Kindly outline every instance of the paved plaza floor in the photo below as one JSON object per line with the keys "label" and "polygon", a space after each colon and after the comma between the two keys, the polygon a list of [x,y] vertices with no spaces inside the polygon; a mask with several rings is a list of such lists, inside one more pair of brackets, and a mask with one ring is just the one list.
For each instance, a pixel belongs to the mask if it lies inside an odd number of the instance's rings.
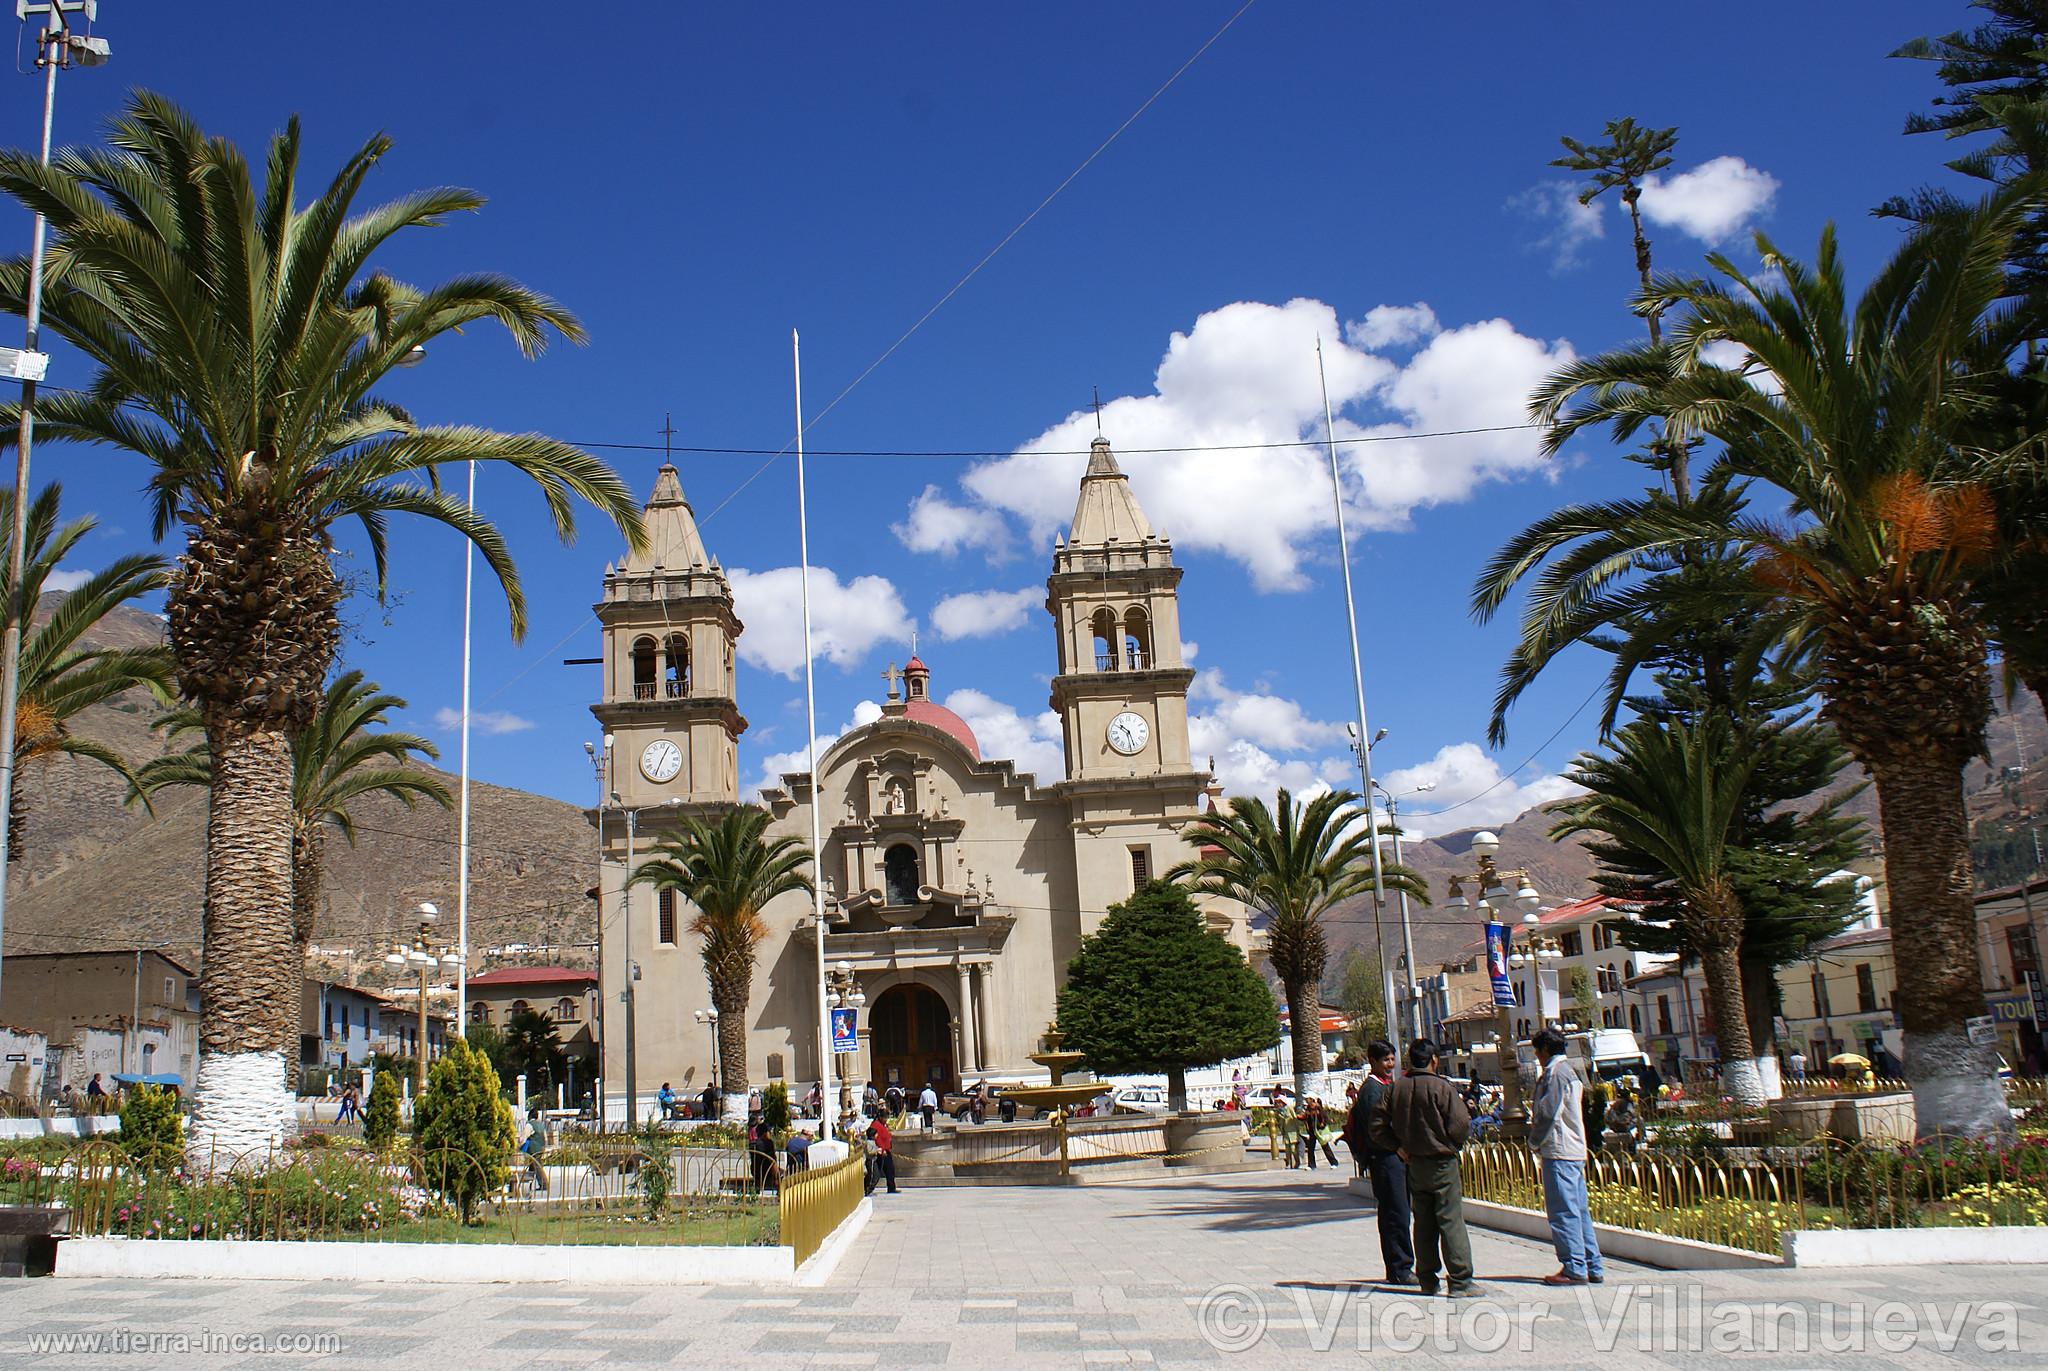
{"label": "paved plaza floor", "polygon": [[[1603,1288],[1557,1292],[1536,1282],[1556,1265],[1545,1244],[1474,1230],[1477,1264],[1491,1298],[1459,1303],[1381,1288],[1371,1208],[1345,1193],[1343,1172],[1278,1171],[1183,1181],[1064,1190],[1036,1188],[927,1189],[876,1197],[875,1215],[824,1288],[793,1290],[591,1288],[256,1282],[20,1281],[0,1284],[0,1366],[200,1368],[289,1364],[473,1371],[580,1366],[1093,1368],[1134,1364],[1234,1368],[1400,1363],[1403,1367],[1704,1368],[1742,1361],[1797,1366],[2048,1367],[2048,1269],[2024,1266],[1666,1273],[1611,1262]],[[50,1335],[99,1334],[101,1349],[58,1351]],[[252,1352],[227,1340],[255,1335],[284,1350]]]}

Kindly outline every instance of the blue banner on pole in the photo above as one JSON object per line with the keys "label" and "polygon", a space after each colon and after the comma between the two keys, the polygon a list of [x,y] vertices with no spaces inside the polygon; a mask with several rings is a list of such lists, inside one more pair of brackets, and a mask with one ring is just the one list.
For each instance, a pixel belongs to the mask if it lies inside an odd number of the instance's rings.
{"label": "blue banner on pole", "polygon": [[857,1009],[849,1007],[830,1009],[832,1047],[833,1053],[852,1053],[858,1051],[857,1030]]}
{"label": "blue banner on pole", "polygon": [[1494,1005],[1499,1006],[1515,1006],[1516,1000],[1508,969],[1510,930],[1506,924],[1490,922],[1485,926],[1487,965]]}

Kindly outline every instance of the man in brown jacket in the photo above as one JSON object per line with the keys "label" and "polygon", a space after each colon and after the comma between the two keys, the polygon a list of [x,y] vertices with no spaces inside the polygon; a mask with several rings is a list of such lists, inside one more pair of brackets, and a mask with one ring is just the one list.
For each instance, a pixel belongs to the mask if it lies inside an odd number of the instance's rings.
{"label": "man in brown jacket", "polygon": [[1458,1154],[1469,1136],[1470,1114],[1458,1091],[1438,1073],[1438,1048],[1427,1039],[1418,1039],[1409,1048],[1409,1074],[1388,1089],[1371,1122],[1371,1137],[1378,1146],[1398,1152],[1405,1164],[1413,1211],[1415,1271],[1422,1294],[1437,1295],[1439,1264],[1447,1273],[1451,1298],[1473,1298],[1483,1294],[1475,1282],[1469,1237],[1463,1215]]}

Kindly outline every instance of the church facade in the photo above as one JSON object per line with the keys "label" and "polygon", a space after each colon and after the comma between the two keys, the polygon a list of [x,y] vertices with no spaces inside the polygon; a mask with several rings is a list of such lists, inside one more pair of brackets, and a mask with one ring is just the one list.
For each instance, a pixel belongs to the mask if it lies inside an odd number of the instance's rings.
{"label": "church facade", "polygon": [[[1212,780],[1190,757],[1187,695],[1194,673],[1182,662],[1178,591],[1181,575],[1168,540],[1153,531],[1104,438],[1095,440],[1068,534],[1057,540],[1046,590],[1055,648],[1050,704],[1064,725],[1065,776],[1037,777],[985,755],[967,723],[935,699],[933,670],[916,656],[891,681],[881,717],[840,737],[817,758],[818,775],[789,774],[759,797],[773,815],[773,833],[810,841],[813,804],[819,808],[827,963],[849,966],[867,1000],[859,1015],[860,1051],[836,1056],[834,1078],[918,1088],[1043,1077],[1029,1059],[1053,1015],[1064,966],[1110,905],[1191,854],[1180,833],[1200,811]],[[725,573],[703,544],[674,467],[663,466],[645,511],[650,547],[606,569],[601,603],[603,696],[592,708],[609,741],[602,760],[610,804],[592,813],[605,859],[599,888],[607,1116],[625,1115],[628,975],[640,1110],[664,1082],[689,1095],[710,1082],[713,1050],[708,986],[687,906],[642,887],[625,890],[629,842],[636,864],[683,813],[706,814],[756,798],[739,794],[737,740],[746,727],[735,668],[740,624]],[[784,1080],[798,1096],[820,1075],[817,933],[809,897],[794,893],[771,902],[747,1015],[748,1079]]]}

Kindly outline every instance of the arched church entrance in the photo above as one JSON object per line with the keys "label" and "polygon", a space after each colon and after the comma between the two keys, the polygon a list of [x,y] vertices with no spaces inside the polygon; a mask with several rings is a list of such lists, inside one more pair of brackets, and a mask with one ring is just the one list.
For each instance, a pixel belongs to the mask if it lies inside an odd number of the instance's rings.
{"label": "arched church entrance", "polygon": [[879,1090],[895,1083],[913,1097],[929,1081],[941,1095],[955,1087],[952,1018],[945,1001],[937,992],[923,985],[905,984],[889,988],[878,997],[872,1014],[871,1045],[874,1081]]}

